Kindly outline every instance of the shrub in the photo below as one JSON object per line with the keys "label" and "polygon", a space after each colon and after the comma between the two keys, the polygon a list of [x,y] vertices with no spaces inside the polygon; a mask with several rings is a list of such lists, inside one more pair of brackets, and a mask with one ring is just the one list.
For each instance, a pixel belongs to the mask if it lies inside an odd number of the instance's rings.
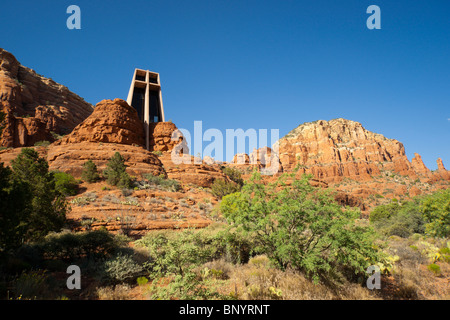
{"label": "shrub", "polygon": [[67,261],[72,261],[86,257],[97,256],[101,257],[110,255],[117,250],[121,244],[120,241],[106,231],[96,230],[94,231],[90,231],[75,233],[68,232],[54,233],[50,234],[40,241],[32,244],[31,246],[34,250],[38,250],[42,254],[44,258],[51,259],[57,259]]}
{"label": "shrub", "polygon": [[93,161],[89,160],[83,164],[83,169],[81,177],[82,177],[83,181],[90,183],[97,182],[100,178],[97,167]]}
{"label": "shrub", "polygon": [[241,188],[239,185],[234,182],[230,182],[223,179],[216,179],[212,185],[211,187],[212,193],[212,194],[220,199],[221,199],[225,196],[239,191]]}
{"label": "shrub", "polygon": [[57,171],[53,171],[53,176],[55,180],[55,187],[62,195],[67,196],[72,196],[76,194],[77,192],[77,188],[78,184],[74,177],[71,175],[67,173]]}
{"label": "shrub", "polygon": [[181,186],[179,182],[175,180],[167,179],[164,175],[156,176],[149,174],[147,174],[143,176],[145,178],[148,185],[159,186],[160,186],[164,189],[174,192],[181,190]]}
{"label": "shrub", "polygon": [[370,221],[377,231],[386,236],[390,236],[395,235],[401,237],[406,238],[415,233],[423,234],[425,229],[425,223],[420,208],[418,200],[417,199],[413,201],[405,201],[401,203],[396,201],[385,205],[381,205],[373,209],[369,216]]}
{"label": "shrub", "polygon": [[117,254],[117,255],[104,262],[103,273],[102,278],[108,281],[117,283],[126,281],[134,279],[142,272],[143,268],[133,260],[132,256],[120,253]]}
{"label": "shrub", "polygon": [[36,142],[34,145],[34,146],[38,146],[47,147],[51,144],[49,141],[38,141],[40,142]]}
{"label": "shrub", "polygon": [[433,264],[428,265],[427,268],[436,275],[439,275],[441,272],[440,266],[436,264],[433,263]]}
{"label": "shrub", "polygon": [[146,277],[142,276],[143,277],[138,277],[137,280],[137,284],[140,286],[146,285],[148,283],[148,279]]}
{"label": "shrub", "polygon": [[46,285],[47,277],[44,271],[31,271],[28,273],[24,272],[15,280],[13,289],[14,293],[16,299],[34,299],[41,298],[46,292],[48,288],[47,283]]}
{"label": "shrub", "polygon": [[417,197],[410,201],[404,201],[400,203],[396,201],[388,204],[379,206],[373,209],[370,215],[370,221],[379,232],[387,236],[396,235],[402,237],[408,237],[415,233],[423,234],[426,233],[431,236],[436,237],[446,237],[450,236],[450,189],[438,191],[428,196]]}
{"label": "shrub", "polygon": [[223,167],[222,170],[225,175],[227,175],[230,179],[231,180],[240,186],[241,186],[244,184],[244,180],[242,179],[241,174],[237,169],[235,169],[228,167]]}
{"label": "shrub", "polygon": [[[309,183],[310,176],[304,176],[299,180],[292,176],[293,181],[290,186],[284,185],[284,175],[274,183],[266,186],[263,182],[259,173],[255,171],[251,180],[244,185],[241,191],[225,196],[220,205],[220,211],[236,231],[254,239],[254,250],[267,255],[272,262],[282,269],[291,268],[303,271],[316,281],[342,269],[348,269],[357,274],[363,274],[368,266],[377,263],[381,258],[381,253],[373,244],[376,235],[371,228],[357,225],[355,221],[359,216],[359,211],[352,209],[342,210],[328,191],[312,187]],[[280,184],[285,186],[280,191]]]}

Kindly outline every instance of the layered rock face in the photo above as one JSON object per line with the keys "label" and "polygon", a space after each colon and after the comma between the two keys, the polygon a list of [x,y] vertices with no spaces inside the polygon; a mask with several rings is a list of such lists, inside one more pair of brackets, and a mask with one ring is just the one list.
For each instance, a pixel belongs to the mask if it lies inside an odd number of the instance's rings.
{"label": "layered rock face", "polygon": [[379,175],[382,169],[394,171],[402,175],[417,176],[406,156],[403,144],[393,139],[389,139],[383,136],[364,129],[360,123],[343,119],[336,119],[329,121],[321,120],[301,125],[279,140],[279,157],[284,169],[290,171],[297,167],[300,173],[312,173],[316,178],[326,181],[338,181],[344,177],[360,180],[367,180],[372,176]]}
{"label": "layered rock face", "polygon": [[57,145],[53,145],[48,149],[47,160],[49,164],[50,170],[54,170],[63,171],[71,174],[75,177],[80,178],[83,169],[83,165],[86,161],[91,160],[96,164],[100,172],[104,170],[108,161],[111,159],[115,152],[119,152],[125,160],[126,170],[131,176],[142,178],[146,174],[151,174],[157,176],[162,175],[167,176],[162,164],[158,157],[141,147],[112,143],[108,143],[102,144],[84,141],[86,142]]}
{"label": "layered rock face", "polygon": [[95,108],[93,113],[73,130],[73,132],[56,143],[57,144],[70,144],[84,142],[91,142],[114,143],[120,144],[144,146],[145,141],[144,128],[135,109],[129,106],[127,102],[121,99],[115,99],[113,100],[104,100],[98,103]]}
{"label": "layered rock face", "polygon": [[182,135],[178,130],[174,123],[170,122],[160,122],[156,123],[149,123],[150,139],[150,151],[159,151],[163,152],[168,151],[172,151],[175,147],[178,152],[188,154],[189,150],[185,141]]}
{"label": "layered rock face", "polygon": [[77,95],[68,90],[68,88],[38,74],[32,69],[22,66],[12,54],[0,48],[0,109],[7,114],[3,135],[0,141],[0,146],[13,147],[32,146],[35,142],[43,139],[53,141],[50,131],[59,134],[66,134],[71,132],[75,127],[92,113],[93,106]]}

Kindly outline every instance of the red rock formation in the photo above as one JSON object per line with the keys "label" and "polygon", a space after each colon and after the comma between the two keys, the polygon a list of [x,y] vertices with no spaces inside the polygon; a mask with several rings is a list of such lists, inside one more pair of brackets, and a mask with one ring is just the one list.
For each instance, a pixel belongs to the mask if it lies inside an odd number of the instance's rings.
{"label": "red rock formation", "polygon": [[442,159],[440,158],[438,158],[437,161],[438,171],[447,171],[444,166],[443,163]]}
{"label": "red rock formation", "polygon": [[293,130],[279,141],[279,156],[284,170],[291,171],[298,167],[300,173],[311,173],[318,179],[331,182],[340,180],[344,177],[360,180],[368,180],[374,175],[380,175],[380,169],[391,170],[403,175],[415,176],[415,173],[405,154],[404,146],[396,140],[388,139],[383,136],[364,129],[360,123],[343,119],[337,119],[329,121],[321,120],[303,124]]}
{"label": "red rock formation", "polygon": [[[11,147],[32,146],[33,141],[37,141],[43,136],[48,136],[52,131],[58,134],[65,134],[70,133],[72,129],[92,113],[94,107],[75,94],[69,91],[68,88],[38,74],[33,70],[21,65],[12,54],[0,48],[0,96],[1,110],[9,115],[6,121],[7,130],[6,135],[0,141],[0,146]],[[34,123],[33,127],[39,126],[39,130],[22,130],[16,125],[20,118],[35,118],[44,124],[44,132],[42,132],[40,124]],[[31,137],[33,132],[40,136],[40,137]],[[26,120],[29,125],[31,120]]]}
{"label": "red rock formation", "polygon": [[47,141],[54,141],[54,139],[50,133],[50,131],[46,129],[46,124],[38,119],[31,117],[27,118],[15,117],[11,113],[7,113],[5,121],[5,126],[2,135],[2,145],[11,147],[12,146],[33,146],[37,142],[46,140]]}
{"label": "red rock formation", "polygon": [[213,165],[209,165],[203,162],[197,163],[194,159],[195,157],[186,154],[180,155],[178,159],[180,162],[173,160],[172,153],[165,152],[159,159],[161,160],[169,178],[180,181],[185,184],[191,184],[203,187],[210,187],[217,178],[229,180],[227,176],[223,174],[220,168],[220,165],[215,164]]}
{"label": "red rock formation", "polygon": [[185,141],[181,133],[177,128],[174,123],[170,122],[160,122],[156,123],[152,123],[149,125],[150,137],[150,151],[172,151],[176,147],[179,152],[187,154],[189,150]]}
{"label": "red rock formation", "polygon": [[106,166],[107,163],[116,152],[119,152],[125,160],[125,164],[127,167],[127,172],[132,176],[142,178],[146,174],[152,174],[157,176],[162,175],[166,176],[166,172],[157,156],[141,147],[128,145],[124,145],[112,143],[95,143],[85,142],[56,145],[51,145],[48,149],[47,159],[51,170],[57,170],[67,172],[78,178],[80,177],[83,169],[83,165],[86,161],[91,160],[95,163],[101,172]]}
{"label": "red rock formation", "polygon": [[144,146],[144,129],[143,124],[138,117],[136,110],[127,104],[127,102],[121,99],[105,100],[98,103],[95,108],[93,113],[73,130],[71,134],[56,142],[56,144],[67,144],[85,142],[93,142],[112,143],[132,145]]}
{"label": "red rock formation", "polygon": [[424,164],[420,155],[416,153],[414,153],[415,157],[412,159],[411,164],[414,171],[419,174],[423,175],[427,175],[431,172],[430,171]]}
{"label": "red rock formation", "polygon": [[432,172],[428,181],[430,183],[435,183],[439,181],[450,181],[450,171],[446,170],[446,169],[441,158],[438,158],[437,160],[437,164],[438,168],[436,171]]}

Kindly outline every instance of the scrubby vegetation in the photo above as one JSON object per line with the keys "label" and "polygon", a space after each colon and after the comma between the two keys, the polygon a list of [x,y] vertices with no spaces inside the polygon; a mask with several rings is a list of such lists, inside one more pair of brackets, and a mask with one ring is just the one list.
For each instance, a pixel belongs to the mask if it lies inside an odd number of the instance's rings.
{"label": "scrubby vegetation", "polygon": [[77,191],[78,183],[75,178],[71,175],[67,173],[58,171],[53,171],[52,173],[55,180],[55,187],[58,192],[65,196],[72,196],[77,194]]}
{"label": "scrubby vegetation", "polygon": [[144,176],[145,180],[140,183],[138,183],[138,188],[145,189],[146,189],[150,187],[159,187],[165,190],[171,191],[175,192],[181,190],[181,186],[179,182],[175,180],[169,179],[167,179],[164,175],[156,176],[155,176],[151,174],[147,174],[145,175]]}
{"label": "scrubby vegetation", "polygon": [[[69,265],[80,265],[83,276],[82,298],[95,299],[129,299],[137,294],[150,299],[449,299],[450,255],[449,223],[450,191],[444,190],[408,201],[395,200],[373,209],[369,219],[362,218],[359,209],[339,206],[331,190],[311,187],[309,175],[297,179],[292,175],[283,175],[270,184],[257,173],[244,183],[238,171],[223,169],[230,181],[221,180],[209,191],[222,199],[214,209],[211,199],[182,195],[188,188],[163,176],[148,175],[114,194],[85,192],[77,196],[77,181],[68,174],[49,171],[47,163],[32,149],[24,148],[10,168],[0,165],[0,203],[2,210],[0,218],[0,295],[4,299],[80,299],[80,292],[66,290],[66,270]],[[144,214],[164,219],[186,221],[186,214],[171,212],[169,207],[192,208],[216,220],[208,228],[150,231],[139,239],[128,238],[127,225],[137,222],[127,220],[125,215],[128,208],[143,209],[137,194],[147,195],[145,202],[160,210]],[[81,206],[103,202],[118,204],[125,210],[123,216],[105,218],[120,219],[121,225],[114,235],[88,216],[81,222],[84,232],[68,231],[65,216],[69,207],[64,197],[72,195],[70,205]],[[117,154],[111,159],[104,174],[111,185],[119,185],[125,173],[124,158]],[[369,290],[366,285],[368,266],[378,265],[382,273],[382,290]],[[98,170],[91,163],[85,167],[90,177]],[[161,189],[164,196],[155,196],[153,188]]]}
{"label": "scrubby vegetation", "polygon": [[446,189],[434,193],[430,195],[416,197],[413,200],[400,202],[394,198],[391,203],[374,208],[370,214],[370,221],[380,233],[386,236],[394,235],[406,238],[415,233],[424,234],[434,237],[450,237],[450,189]]}

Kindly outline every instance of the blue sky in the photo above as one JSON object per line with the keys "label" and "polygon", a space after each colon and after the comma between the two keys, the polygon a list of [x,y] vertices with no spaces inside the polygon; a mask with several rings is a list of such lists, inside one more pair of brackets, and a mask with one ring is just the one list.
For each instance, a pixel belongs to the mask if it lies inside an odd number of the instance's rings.
{"label": "blue sky", "polygon": [[[105,99],[126,98],[134,67],[160,72],[166,120],[171,119],[178,127],[193,130],[194,120],[203,120],[203,129],[279,129],[281,137],[302,123],[319,119],[328,120],[340,117],[361,122],[365,128],[403,142],[410,161],[416,151],[430,169],[436,169],[436,158],[441,157],[450,170],[450,1],[384,1],[379,0],[313,1],[221,1],[215,0],[203,1],[139,0],[117,1],[51,0],[29,1],[15,0],[2,5],[0,12],[1,47],[13,53],[21,63],[64,85],[93,104]],[[81,8],[81,30],[66,29],[67,7],[73,3]],[[368,30],[366,8],[373,3],[381,8],[381,30]]]}

